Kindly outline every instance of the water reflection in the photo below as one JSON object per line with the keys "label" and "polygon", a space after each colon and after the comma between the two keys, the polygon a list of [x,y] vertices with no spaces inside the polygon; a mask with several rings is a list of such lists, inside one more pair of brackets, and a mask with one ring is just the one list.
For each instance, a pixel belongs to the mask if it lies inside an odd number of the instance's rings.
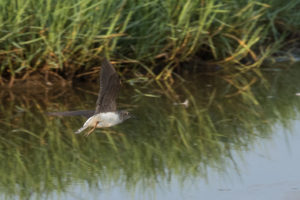
{"label": "water reflection", "polygon": [[[94,108],[98,88],[88,85],[80,89],[72,90],[62,88],[36,94],[25,94],[21,90],[17,93],[2,90],[2,102],[0,106],[0,160],[0,190],[5,197],[36,198],[55,198],[74,190],[74,188],[104,188],[119,185],[133,192],[138,185],[140,189],[150,190],[163,182],[170,183],[175,175],[180,185],[197,177],[210,182],[209,176],[211,171],[217,172],[222,177],[229,176],[233,168],[236,173],[240,173],[240,163],[236,160],[237,156],[241,158],[246,150],[250,150],[263,138],[272,138],[274,131],[274,126],[279,124],[285,128],[289,128],[291,119],[295,119],[300,108],[299,97],[295,95],[300,89],[300,70],[295,67],[290,70],[269,72],[264,75],[266,79],[261,82],[252,80],[245,75],[241,76],[238,82],[230,83],[227,78],[199,76],[185,82],[178,81],[171,86],[166,83],[153,83],[153,85],[128,87],[123,89],[119,100],[120,106],[133,113],[135,118],[113,128],[98,130],[88,138],[73,133],[82,123],[85,118],[75,117],[58,118],[45,115],[47,111],[68,110]],[[173,102],[180,102],[188,98],[191,105],[187,108],[180,106],[174,106]]]}

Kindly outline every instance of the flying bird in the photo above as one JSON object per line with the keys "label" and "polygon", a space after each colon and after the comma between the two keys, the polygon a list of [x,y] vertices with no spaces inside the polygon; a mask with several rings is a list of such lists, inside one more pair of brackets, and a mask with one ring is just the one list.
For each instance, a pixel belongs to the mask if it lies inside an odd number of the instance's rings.
{"label": "flying bird", "polygon": [[84,115],[82,116],[90,117],[86,121],[82,127],[75,132],[76,134],[80,133],[91,126],[90,132],[89,130],[85,135],[86,136],[90,135],[96,128],[110,127],[118,124],[132,117],[129,112],[124,110],[117,110],[116,101],[117,96],[120,88],[121,87],[119,78],[114,68],[108,60],[105,57],[102,62],[100,76],[100,88],[97,99],[96,104],[96,111],[89,111],[85,110],[77,111],[57,112],[49,113],[50,115],[61,116]]}

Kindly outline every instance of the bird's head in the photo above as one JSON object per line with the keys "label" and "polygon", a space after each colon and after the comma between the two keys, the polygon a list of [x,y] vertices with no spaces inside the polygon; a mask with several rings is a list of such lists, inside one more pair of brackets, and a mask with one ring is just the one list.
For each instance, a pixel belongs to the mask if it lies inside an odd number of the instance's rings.
{"label": "bird's head", "polygon": [[119,112],[120,118],[124,121],[132,117],[132,116],[128,111],[122,110],[120,111]]}

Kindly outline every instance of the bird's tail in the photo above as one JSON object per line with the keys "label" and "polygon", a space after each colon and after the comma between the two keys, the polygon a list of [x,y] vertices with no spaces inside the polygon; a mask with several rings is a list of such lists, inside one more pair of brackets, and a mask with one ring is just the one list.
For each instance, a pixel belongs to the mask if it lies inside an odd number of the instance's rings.
{"label": "bird's tail", "polygon": [[85,130],[88,126],[86,126],[88,125],[84,126],[79,129],[74,133],[77,134],[78,134]]}

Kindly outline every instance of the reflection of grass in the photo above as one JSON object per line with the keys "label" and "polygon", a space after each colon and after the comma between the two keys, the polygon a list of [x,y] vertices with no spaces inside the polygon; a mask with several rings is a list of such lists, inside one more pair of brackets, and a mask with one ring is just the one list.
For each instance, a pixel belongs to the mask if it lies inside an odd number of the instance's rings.
{"label": "reflection of grass", "polygon": [[[31,0],[22,0],[16,1],[2,0],[0,4],[0,29],[0,43],[1,47],[0,56],[1,66],[0,77],[10,75],[14,78],[18,74],[28,74],[37,69],[60,71],[71,80],[75,72],[94,71],[93,67],[98,66],[99,56],[105,49],[123,62],[133,62],[151,74],[156,59],[163,59],[167,61],[158,77],[169,76],[177,63],[193,58],[208,60],[217,60],[223,63],[237,63],[241,65],[241,60],[254,60],[256,64],[249,64],[249,68],[259,65],[266,56],[278,50],[279,44],[283,44],[283,39],[297,34],[299,27],[298,0],[291,0],[287,2],[280,0],[274,0],[262,3],[253,0],[249,1],[185,0],[172,1],[166,0],[162,2],[150,0],[142,1],[81,0],[60,1],[54,0],[41,1]],[[243,70],[248,69],[244,65]]]}
{"label": "reflection of grass", "polygon": [[[249,98],[239,95],[224,97],[229,94],[234,94],[236,89],[231,84],[225,85],[224,82],[208,80],[203,77],[199,80],[193,80],[194,85],[174,85],[175,90],[163,91],[167,94],[161,98],[133,96],[130,91],[122,90],[127,95],[126,102],[134,102],[139,106],[131,110],[136,118],[113,128],[98,130],[88,138],[74,134],[74,130],[81,126],[83,121],[79,118],[59,118],[46,116],[41,108],[44,103],[33,102],[13,101],[0,104],[1,113],[0,146],[0,187],[3,194],[27,197],[33,193],[40,195],[51,195],[52,191],[65,192],[71,183],[85,181],[90,185],[96,185],[99,181],[104,184],[115,183],[125,184],[130,188],[134,188],[137,183],[142,183],[146,186],[153,185],[159,178],[167,180],[173,174],[183,179],[191,177],[207,177],[207,169],[211,168],[225,174],[232,164],[231,151],[238,149],[244,150],[248,148],[254,143],[258,136],[263,137],[271,136],[273,125],[278,122],[288,127],[288,121],[295,116],[300,107],[298,98],[294,96],[295,90],[299,88],[299,72],[291,72],[273,73],[269,80],[272,85],[270,90],[255,84],[249,90],[256,95]],[[85,107],[89,102],[93,106],[96,97],[87,95],[83,97],[65,95],[65,103],[73,101],[80,107]],[[189,108],[173,106],[173,97],[177,95],[181,98],[189,98],[191,104]],[[61,109],[65,109],[72,105],[60,103]],[[58,100],[46,103],[48,106],[55,105]],[[85,106],[79,103],[85,98]],[[213,86],[206,88],[208,82]],[[126,100],[121,98],[121,105]],[[270,94],[275,98],[267,98]],[[139,88],[142,92],[146,88]]]}

